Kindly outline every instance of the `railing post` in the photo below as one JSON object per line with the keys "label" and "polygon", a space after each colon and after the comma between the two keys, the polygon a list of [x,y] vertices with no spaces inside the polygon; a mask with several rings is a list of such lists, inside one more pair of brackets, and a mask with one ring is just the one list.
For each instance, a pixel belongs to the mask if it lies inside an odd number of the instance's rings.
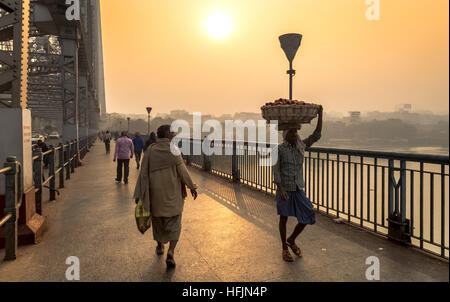
{"label": "railing post", "polygon": [[233,144],[232,163],[232,174],[233,182],[240,182],[240,173],[238,165],[238,164],[237,144],[235,140],[233,140]]}
{"label": "railing post", "polygon": [[[80,159],[83,157],[83,143],[82,139],[78,141],[78,152],[76,154],[78,155],[78,159]],[[76,169],[78,166],[78,160],[77,159],[76,165]]]}
{"label": "railing post", "polygon": [[405,160],[401,160],[400,167],[400,181],[399,179],[401,192],[400,195],[400,208],[401,222],[404,223],[407,221],[406,216],[406,164]]}
{"label": "railing post", "polygon": [[4,165],[5,168],[11,168],[11,170],[5,173],[5,204],[4,215],[11,215],[11,218],[6,222],[5,227],[5,261],[11,261],[16,259],[16,255],[18,244],[18,214],[17,200],[19,195],[18,188],[18,175],[19,165],[15,157],[8,157],[7,161]]}
{"label": "railing post", "polygon": [[33,163],[33,171],[34,185],[36,189],[35,197],[35,201],[36,213],[40,215],[42,215],[42,194],[43,196],[42,189],[42,172],[43,158],[42,149],[40,148],[36,148],[33,154],[33,158],[37,156],[37,158]]}
{"label": "railing post", "polygon": [[[71,149],[70,142],[66,142],[65,153],[66,154],[65,161],[67,158],[66,172],[66,180],[68,180],[70,179],[71,169]],[[65,165],[66,163],[66,162],[64,163]]]}
{"label": "railing post", "polygon": [[58,154],[59,152],[59,158],[58,169],[60,170],[59,177],[59,187],[60,189],[64,188],[64,146],[61,142],[59,145],[59,149]]}
{"label": "railing post", "polygon": [[71,142],[71,147],[70,158],[71,162],[70,160],[71,166],[71,173],[74,173],[75,171],[75,144],[73,140]]}
{"label": "railing post", "polygon": [[79,140],[74,140],[74,169],[77,168],[78,168],[79,158],[79,151],[80,153],[79,146]]}
{"label": "railing post", "polygon": [[[388,165],[388,216],[388,238],[404,243],[411,243],[411,238],[410,221],[406,217],[406,162],[401,159],[400,165],[400,169],[396,169],[394,166],[394,160],[390,159]],[[400,170],[400,178],[398,182],[395,180],[394,171],[396,170]]]}
{"label": "railing post", "polygon": [[391,216],[394,212],[394,191],[395,187],[394,180],[395,182],[394,171],[394,160],[390,159],[389,159],[388,164],[388,216]]}
{"label": "railing post", "polygon": [[190,139],[186,139],[184,143],[187,143],[189,147],[189,152],[187,156],[186,154],[186,165],[190,166],[192,162],[192,154],[193,150],[192,145],[192,140]]}
{"label": "railing post", "polygon": [[[210,172],[211,170],[211,157],[205,154],[202,149],[203,161],[203,170],[207,172]],[[207,144],[210,141],[206,139],[205,139]],[[202,142],[205,143],[205,141]],[[210,143],[211,145],[211,142]]]}
{"label": "railing post", "polygon": [[51,177],[49,184],[50,190],[50,201],[54,201],[56,198],[56,181],[55,168],[55,164],[56,152],[54,146],[51,145],[49,149],[52,151],[49,155],[49,177]]}
{"label": "railing post", "polygon": [[87,152],[87,146],[86,141],[87,140],[83,139],[81,141],[81,145],[84,146],[79,148],[82,148],[82,151],[80,151],[80,157],[81,159],[84,158]]}

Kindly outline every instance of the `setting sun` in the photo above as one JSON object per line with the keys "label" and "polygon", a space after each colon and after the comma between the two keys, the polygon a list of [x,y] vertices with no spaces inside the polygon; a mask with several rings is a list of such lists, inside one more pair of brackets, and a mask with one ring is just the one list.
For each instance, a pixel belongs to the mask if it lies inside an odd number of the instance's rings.
{"label": "setting sun", "polygon": [[205,23],[206,29],[211,36],[215,38],[223,38],[229,35],[232,29],[232,22],[230,16],[222,12],[215,12],[209,16]]}

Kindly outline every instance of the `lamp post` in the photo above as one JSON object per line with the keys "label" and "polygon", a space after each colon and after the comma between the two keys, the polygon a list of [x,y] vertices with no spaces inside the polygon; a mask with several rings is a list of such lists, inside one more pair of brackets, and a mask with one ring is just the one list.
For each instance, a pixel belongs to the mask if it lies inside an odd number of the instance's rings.
{"label": "lamp post", "polygon": [[127,120],[128,124],[127,129],[128,135],[130,131],[130,117],[128,117]]}
{"label": "lamp post", "polygon": [[150,135],[150,123],[152,107],[147,107],[146,109],[148,113],[148,135]]}
{"label": "lamp post", "polygon": [[297,34],[291,33],[293,34],[286,34],[279,37],[279,40],[281,44],[281,47],[285,53],[287,58],[289,62],[289,69],[286,73],[289,74],[289,99],[292,100],[292,86],[293,78],[296,72],[293,68],[293,64],[292,63],[301,44],[302,38],[302,34]]}

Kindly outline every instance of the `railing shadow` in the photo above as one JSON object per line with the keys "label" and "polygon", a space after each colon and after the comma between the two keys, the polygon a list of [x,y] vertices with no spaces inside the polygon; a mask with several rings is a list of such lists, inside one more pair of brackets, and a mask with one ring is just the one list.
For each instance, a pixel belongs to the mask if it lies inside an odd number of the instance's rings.
{"label": "railing shadow", "polygon": [[200,191],[219,203],[253,224],[267,232],[275,235],[278,234],[278,219],[276,207],[275,197],[252,189],[242,187],[242,184],[232,182],[225,178],[212,175],[194,168],[200,178],[199,181],[202,185]]}

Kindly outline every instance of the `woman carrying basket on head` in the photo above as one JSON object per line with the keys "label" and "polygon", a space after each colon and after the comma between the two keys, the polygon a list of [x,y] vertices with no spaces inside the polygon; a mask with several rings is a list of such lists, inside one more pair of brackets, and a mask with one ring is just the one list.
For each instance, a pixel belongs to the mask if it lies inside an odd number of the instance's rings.
{"label": "woman carrying basket on head", "polygon": [[[283,131],[283,143],[278,146],[278,159],[277,163],[274,167],[274,181],[277,186],[276,201],[277,199],[277,210],[280,217],[279,227],[282,245],[282,257],[284,261],[290,262],[295,261],[287,248],[290,248],[294,254],[300,257],[302,254],[300,249],[294,242],[307,225],[315,224],[315,214],[313,206],[311,202],[306,196],[304,191],[303,168],[304,155],[305,151],[321,138],[323,109],[320,105],[319,116],[317,126],[313,134],[305,140],[301,140],[297,128],[294,128]],[[298,223],[290,236],[286,239],[286,229],[287,221],[290,216],[297,218]]]}

